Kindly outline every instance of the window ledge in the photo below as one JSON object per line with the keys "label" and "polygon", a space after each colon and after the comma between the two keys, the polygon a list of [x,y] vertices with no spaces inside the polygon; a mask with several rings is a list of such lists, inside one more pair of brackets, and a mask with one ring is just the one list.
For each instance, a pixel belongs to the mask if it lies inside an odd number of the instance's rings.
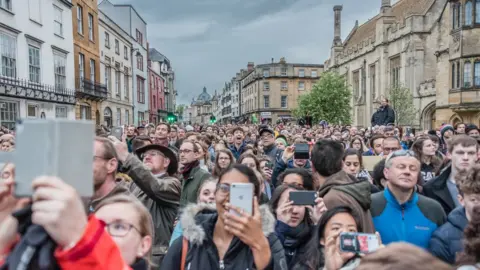
{"label": "window ledge", "polygon": [[30,18],[29,20],[35,24],[39,25],[39,26],[43,27],[43,23],[42,25],[41,23],[34,20]]}
{"label": "window ledge", "polygon": [[66,39],[62,36],[54,33],[55,36],[62,39]]}
{"label": "window ledge", "polygon": [[8,13],[13,16],[16,14],[10,10],[6,9],[7,8],[0,7],[0,10],[2,10]]}

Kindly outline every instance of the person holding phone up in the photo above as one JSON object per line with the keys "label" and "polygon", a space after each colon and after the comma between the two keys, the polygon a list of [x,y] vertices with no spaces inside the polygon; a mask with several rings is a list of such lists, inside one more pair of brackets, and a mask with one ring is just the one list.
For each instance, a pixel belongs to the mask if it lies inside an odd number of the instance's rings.
{"label": "person holding phone up", "polygon": [[[313,236],[315,229],[314,225],[318,219],[326,210],[325,206],[319,209],[311,210],[313,205],[303,205],[303,203],[310,203],[314,204],[315,196],[311,197],[312,201],[308,202],[307,199],[303,202],[294,200],[293,194],[304,190],[300,187],[291,185],[280,185],[275,191],[272,196],[270,203],[273,212],[276,219],[275,233],[282,243],[287,261],[288,265],[288,269],[295,269],[295,265],[299,264],[299,258],[304,254],[308,247],[307,245],[309,241]],[[302,194],[304,199],[310,194]],[[321,200],[319,197],[316,200]],[[307,193],[305,191],[301,193]]]}
{"label": "person holding phone up", "polygon": [[[201,267],[203,269],[287,269],[286,260],[281,243],[274,234],[275,220],[267,206],[259,206],[258,196],[260,192],[260,183],[252,169],[240,164],[236,164],[220,174],[215,195],[215,208],[202,205],[189,204],[184,210],[180,220],[183,231],[183,236],[174,241],[162,263],[161,269],[177,270]],[[248,184],[253,184],[252,193],[248,197],[253,198],[250,209],[241,209],[231,204],[232,189],[235,184],[243,185]],[[251,210],[253,214],[246,214]],[[205,210],[213,210],[213,213]]]}
{"label": "person holding phone up", "polygon": [[312,170],[311,169],[310,163],[308,159],[304,154],[303,158],[300,152],[300,156],[297,150],[297,156],[296,153],[296,145],[306,145],[306,140],[302,139],[297,139],[294,145],[288,147],[283,151],[281,159],[277,161],[273,170],[271,181],[275,187],[279,185],[278,181],[278,176],[288,168],[303,168],[308,170]]}

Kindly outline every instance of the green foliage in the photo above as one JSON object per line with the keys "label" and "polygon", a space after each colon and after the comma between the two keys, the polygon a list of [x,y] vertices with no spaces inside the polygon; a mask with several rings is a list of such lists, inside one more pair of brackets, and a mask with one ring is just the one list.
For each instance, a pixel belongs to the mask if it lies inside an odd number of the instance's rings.
{"label": "green foliage", "polygon": [[320,80],[312,87],[312,91],[299,97],[297,109],[293,110],[296,117],[302,117],[308,115],[312,116],[314,123],[325,119],[328,123],[337,124],[341,123],[346,124],[351,124],[351,108],[350,104],[351,100],[351,90],[346,83],[344,77],[335,72],[324,72],[321,76]]}
{"label": "green foliage", "polygon": [[186,105],[181,104],[177,106],[176,107],[176,111],[177,115],[181,115],[179,116],[183,115],[183,113],[186,107]]}
{"label": "green foliage", "polygon": [[419,111],[415,108],[413,95],[410,89],[402,86],[397,86],[389,90],[389,102],[390,106],[394,109],[395,113],[395,120],[396,124],[401,126],[412,125],[415,121],[417,112]]}

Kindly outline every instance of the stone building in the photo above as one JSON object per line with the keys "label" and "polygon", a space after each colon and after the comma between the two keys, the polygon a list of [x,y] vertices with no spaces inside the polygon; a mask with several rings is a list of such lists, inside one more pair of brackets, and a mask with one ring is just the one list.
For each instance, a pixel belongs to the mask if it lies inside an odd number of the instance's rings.
{"label": "stone building", "polygon": [[131,56],[132,44],[130,35],[119,26],[110,18],[99,9],[99,28],[101,37],[100,40],[100,53],[101,57],[100,66],[100,74],[101,80],[107,86],[108,92],[107,100],[102,103],[101,118],[100,122],[107,126],[119,126],[133,123],[133,110],[132,71]]}
{"label": "stone building", "polygon": [[75,69],[75,81],[77,101],[76,108],[76,119],[83,119],[94,120],[97,124],[101,124],[101,118],[100,114],[101,106],[101,102],[107,99],[107,90],[106,85],[100,82],[100,57],[99,48],[100,44],[99,39],[98,15],[97,0],[72,0],[73,7],[72,11],[73,23],[74,63]]}
{"label": "stone building", "polygon": [[476,80],[480,80],[480,65],[475,62],[478,55],[480,16],[474,16],[480,12],[480,0],[457,1],[439,0],[400,0],[393,5],[390,0],[381,0],[379,3],[380,13],[360,26],[357,22],[344,41],[341,40],[341,16],[342,6],[334,6],[334,37],[330,57],[325,63],[326,69],[335,70],[345,76],[353,91],[352,110],[354,125],[369,126],[372,114],[380,104],[381,97],[388,96],[388,90],[398,84],[410,89],[414,98],[414,104],[417,110],[417,116],[412,126],[428,129],[437,127],[443,123],[453,123],[461,121],[479,123],[479,107],[474,105],[480,101],[479,87],[475,86]]}
{"label": "stone building", "polygon": [[310,92],[315,82],[319,79],[322,72],[325,66],[318,64],[305,64],[287,63],[285,59],[281,58],[279,62],[274,62],[267,64],[263,64],[255,66],[252,62],[248,63],[246,71],[240,83],[241,94],[240,102],[242,118],[240,121],[251,121],[254,119],[266,123],[274,123],[279,119],[283,119],[287,120],[293,118],[292,110],[296,108],[299,96]]}
{"label": "stone building", "polygon": [[213,114],[212,101],[213,97],[208,93],[206,87],[204,87],[202,93],[198,96],[196,101],[194,97],[191,104],[189,108],[187,117],[183,117],[193,124],[207,124],[210,122],[210,118]]}
{"label": "stone building", "polygon": [[28,0],[6,1],[0,1],[0,119],[1,125],[13,129],[17,120],[21,118],[62,118],[75,119],[75,112],[74,55],[72,25],[72,3],[66,0],[26,1]]}

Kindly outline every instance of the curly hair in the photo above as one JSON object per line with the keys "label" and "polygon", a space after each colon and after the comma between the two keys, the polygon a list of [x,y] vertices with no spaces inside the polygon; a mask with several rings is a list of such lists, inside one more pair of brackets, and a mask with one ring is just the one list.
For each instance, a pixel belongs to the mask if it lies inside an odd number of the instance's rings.
{"label": "curly hair", "polygon": [[457,265],[474,265],[480,261],[480,206],[474,206],[473,213],[471,219],[464,232],[464,250],[457,258]]}

